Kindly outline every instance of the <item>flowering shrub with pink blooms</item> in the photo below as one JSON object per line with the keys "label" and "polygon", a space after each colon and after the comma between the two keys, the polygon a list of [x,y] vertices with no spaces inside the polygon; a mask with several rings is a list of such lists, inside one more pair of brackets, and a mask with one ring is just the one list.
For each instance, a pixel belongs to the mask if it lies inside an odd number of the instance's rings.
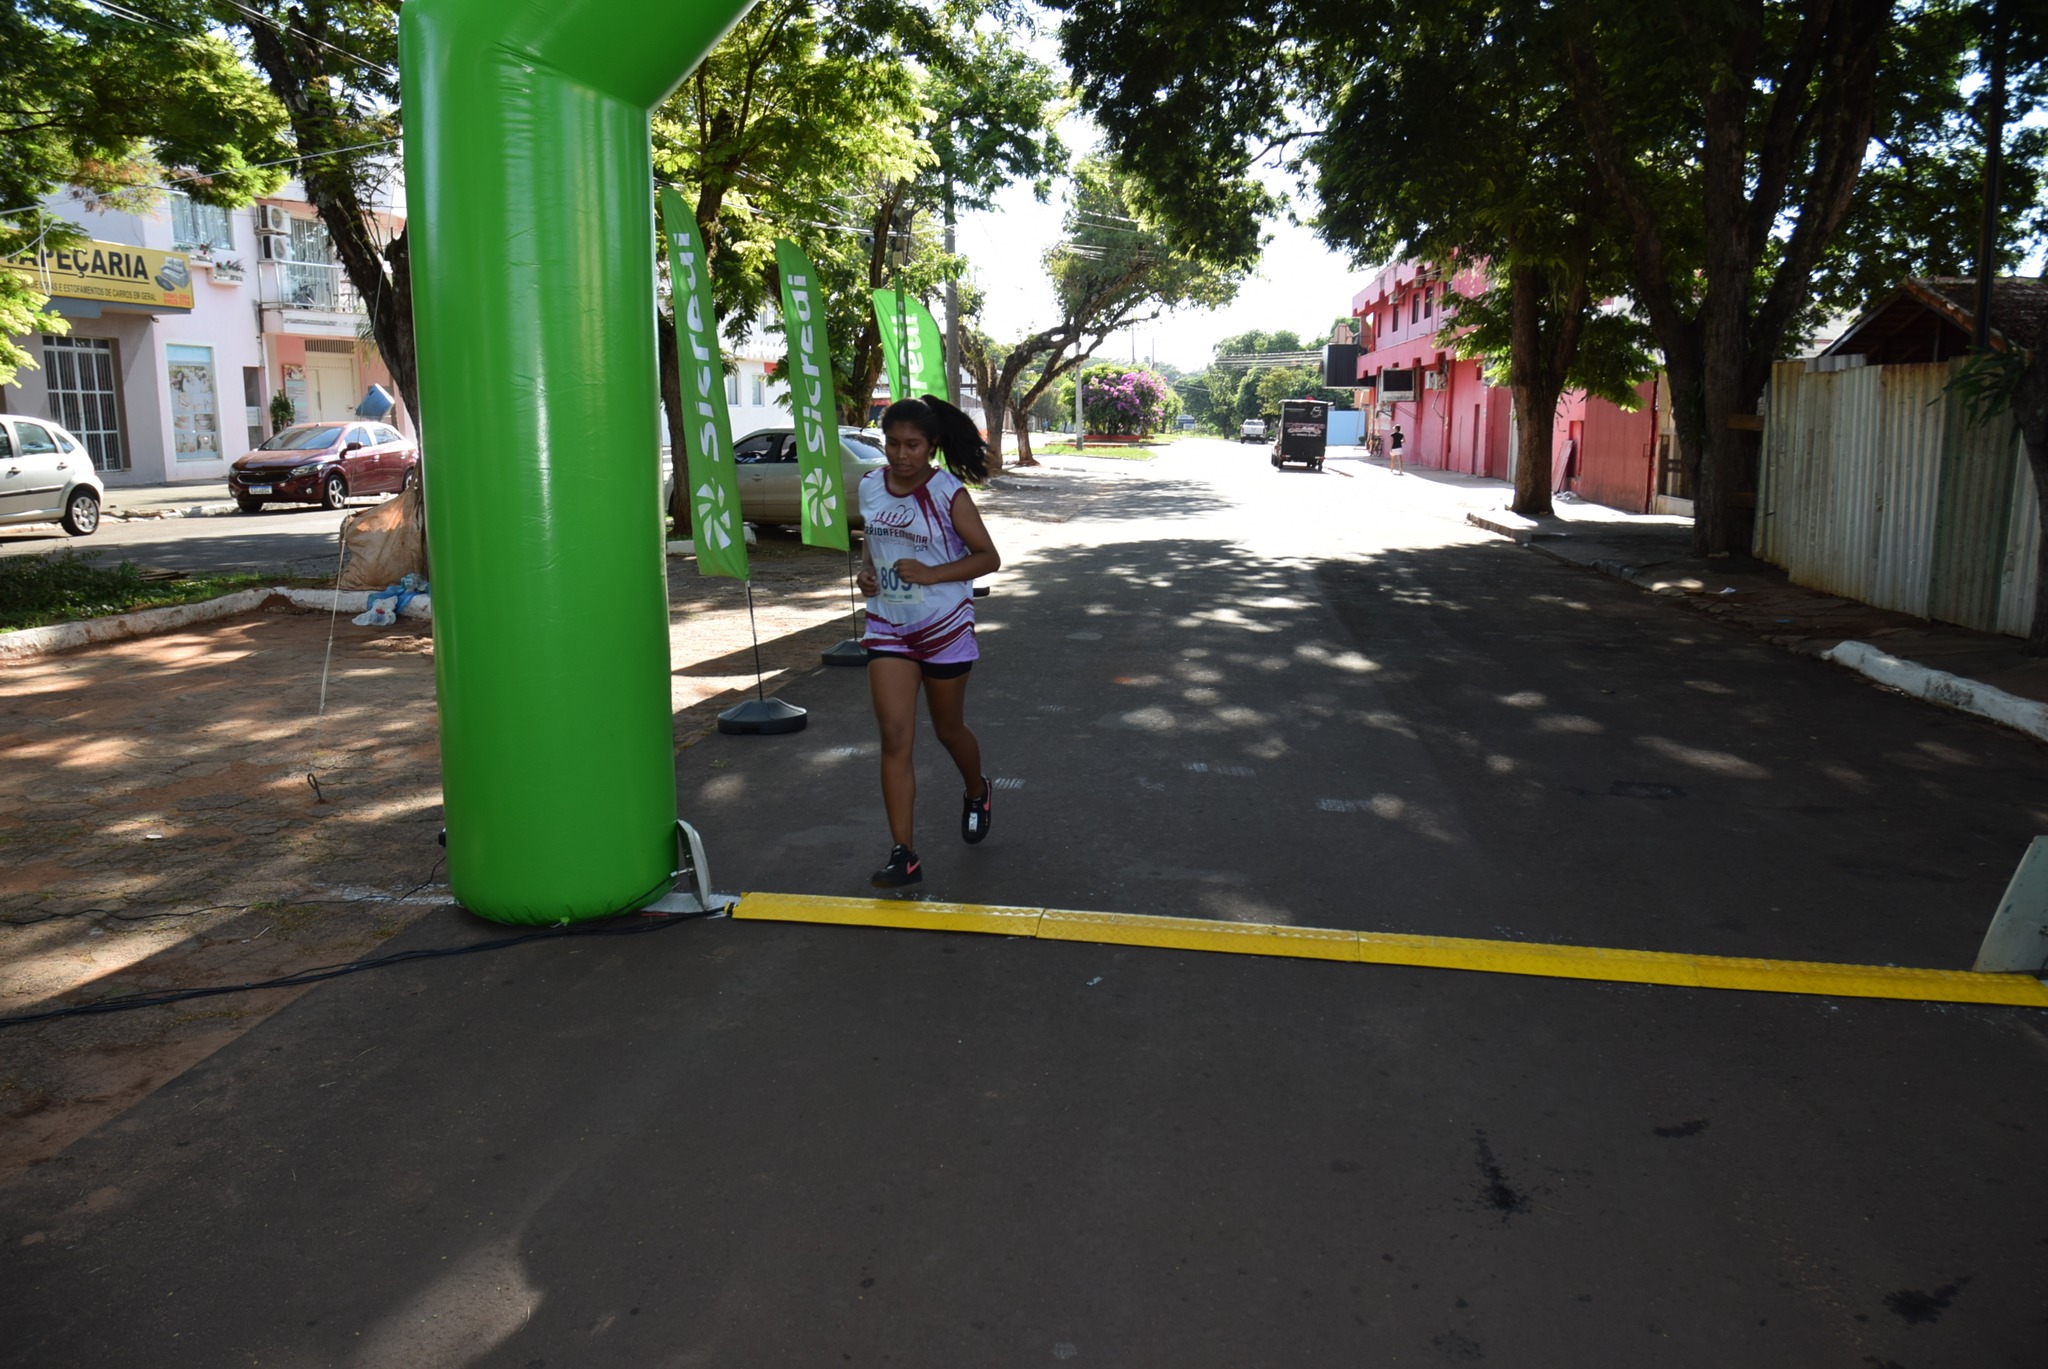
{"label": "flowering shrub with pink blooms", "polygon": [[1163,377],[1144,369],[1117,370],[1113,368],[1094,368],[1083,375],[1083,414],[1090,434],[1121,435],[1149,435],[1166,425],[1176,406],[1170,385]]}

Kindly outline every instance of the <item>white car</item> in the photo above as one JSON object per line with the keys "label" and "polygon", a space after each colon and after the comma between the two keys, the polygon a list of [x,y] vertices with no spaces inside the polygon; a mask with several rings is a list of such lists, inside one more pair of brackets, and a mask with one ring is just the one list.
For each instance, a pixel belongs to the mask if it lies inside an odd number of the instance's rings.
{"label": "white car", "polygon": [[60,425],[38,417],[0,413],[0,526],[58,521],[73,537],[92,534],[99,524],[105,489],[83,444]]}
{"label": "white car", "polygon": [[[739,439],[734,445],[742,519],[757,524],[798,524],[802,520],[800,483],[793,427],[759,429]],[[846,493],[849,527],[861,526],[855,491],[861,477],[869,470],[886,463],[884,452],[858,429],[840,428],[841,464]],[[667,506],[673,483],[671,452],[663,448],[663,508]]]}
{"label": "white car", "polygon": [[1242,421],[1240,429],[1240,442],[1264,441],[1267,435],[1267,425],[1263,418],[1252,418]]}

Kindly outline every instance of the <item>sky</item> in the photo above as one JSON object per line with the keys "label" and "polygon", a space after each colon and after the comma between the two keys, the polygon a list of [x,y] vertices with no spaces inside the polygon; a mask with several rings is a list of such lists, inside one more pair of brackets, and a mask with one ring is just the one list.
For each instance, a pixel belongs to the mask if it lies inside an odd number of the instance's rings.
{"label": "sky", "polygon": [[[1354,269],[1346,258],[1329,250],[1306,228],[1276,222],[1258,272],[1244,283],[1233,303],[1220,309],[1183,311],[1112,336],[1097,354],[1104,359],[1157,360],[1195,373],[1208,367],[1220,339],[1252,330],[1298,332],[1307,345],[1320,345],[1333,319],[1349,312],[1351,300],[1373,273],[1373,267]],[[980,324],[997,341],[1012,342],[1057,321],[1057,308],[1040,257],[1062,234],[1064,184],[1058,184],[1044,204],[1036,202],[1027,186],[1014,186],[999,196],[992,210],[963,215],[958,227],[957,249],[969,259],[972,277],[985,293]],[[1062,123],[1060,136],[1075,157],[1086,155],[1100,144],[1100,133],[1091,120],[1077,111]],[[1050,19],[1027,45],[1041,60],[1060,67]],[[1269,188],[1285,192],[1289,183],[1277,171],[1265,173]]]}
{"label": "sky", "polygon": [[[1333,318],[1349,312],[1351,300],[1373,273],[1369,268],[1353,268],[1345,257],[1331,252],[1304,227],[1276,223],[1258,273],[1244,284],[1235,301],[1221,309],[1176,313],[1112,338],[1097,355],[1107,358],[1154,360],[1197,372],[1209,365],[1219,339],[1254,329],[1269,331],[1288,329],[1303,334],[1305,344],[1320,345]],[[1036,203],[1027,187],[1017,186],[1000,196],[993,210],[962,216],[958,231],[958,248],[970,261],[973,280],[986,293],[980,326],[994,339],[1010,342],[1057,321],[1057,314],[1048,277],[1039,262],[1043,252],[1061,236],[1062,205],[1057,187],[1048,204]]]}

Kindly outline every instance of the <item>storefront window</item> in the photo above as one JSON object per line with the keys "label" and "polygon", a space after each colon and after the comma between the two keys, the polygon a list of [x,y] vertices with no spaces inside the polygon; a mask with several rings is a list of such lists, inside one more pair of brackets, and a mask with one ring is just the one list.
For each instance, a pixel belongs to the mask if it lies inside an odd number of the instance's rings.
{"label": "storefront window", "polygon": [[174,460],[181,462],[220,461],[219,406],[212,347],[173,344],[166,347],[168,382],[172,416]]}

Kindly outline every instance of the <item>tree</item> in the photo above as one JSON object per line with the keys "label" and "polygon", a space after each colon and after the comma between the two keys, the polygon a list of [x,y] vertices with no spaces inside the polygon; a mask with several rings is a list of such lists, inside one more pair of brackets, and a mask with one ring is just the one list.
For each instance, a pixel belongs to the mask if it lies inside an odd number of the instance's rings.
{"label": "tree", "polygon": [[2013,23],[2004,43],[2008,52],[2007,118],[1996,119],[1982,21],[1997,7],[1944,2],[1905,11],[1879,76],[1878,112],[1871,145],[1850,210],[1824,254],[1814,284],[1821,310],[1833,314],[1858,312],[1895,288],[1903,277],[1958,277],[1976,271],[1988,143],[1997,124],[2005,125],[1993,272],[2010,272],[2048,237],[2048,127],[2016,117],[2048,104],[2048,64],[2042,61],[2042,26]]}
{"label": "tree", "polygon": [[[979,207],[1012,178],[1043,179],[1064,155],[1052,131],[1058,89],[1045,66],[977,22],[994,7],[965,0],[930,10],[904,0],[826,7],[805,0],[770,0],[745,17],[654,117],[656,174],[683,187],[703,228],[721,324],[727,336],[740,339],[774,315],[773,239],[783,235],[801,241],[826,282],[827,322],[842,420],[861,422],[885,359],[869,300],[873,288],[898,285],[925,299],[960,271],[919,206]],[[672,430],[679,420],[672,318],[658,321],[664,393]],[[907,262],[892,266],[891,247],[908,244]]]}
{"label": "tree", "polygon": [[1062,377],[1087,360],[1110,334],[1183,306],[1216,307],[1233,297],[1244,275],[1244,265],[1171,245],[1147,213],[1134,204],[1130,178],[1104,159],[1089,159],[1076,166],[1062,239],[1044,257],[1061,313],[1058,321],[1007,348],[978,375],[987,415],[991,467],[1001,467],[1003,421],[1010,419],[1024,432],[1023,418],[1035,401]]}
{"label": "tree", "polygon": [[[2048,527],[2048,326],[2019,310],[2003,320],[2004,347],[1988,346],[1974,352],[1951,383],[1978,422],[2010,408],[2020,431],[2032,474],[2041,526]],[[2043,82],[2048,80],[2048,21],[2035,8],[2022,12],[1994,3],[1983,17],[1974,65],[1994,71],[1983,92],[1988,96],[2017,96],[2022,110],[2037,104]],[[1985,163],[1996,168],[2009,110],[1981,107],[1975,122],[1985,138]],[[2034,656],[2048,655],[2048,589],[2036,588],[2026,648]],[[1977,263],[1981,280],[1994,271],[2003,254],[2013,249],[2012,229],[1994,213],[1986,215],[1992,226],[1988,258]],[[2036,555],[2037,586],[2048,586],[2048,538],[2043,538]],[[1997,206],[1998,176],[1987,176],[1985,200]],[[2040,246],[2040,229],[2033,230],[2032,246]],[[2024,168],[2023,155],[2012,158]]]}
{"label": "tree", "polygon": [[[147,212],[154,207],[167,180],[203,203],[234,207],[277,188],[284,174],[264,164],[290,155],[280,136],[285,115],[222,38],[206,31],[204,8],[184,3],[154,5],[150,18],[50,0],[17,0],[0,17],[0,88],[4,88],[7,135],[0,143],[0,201],[12,211],[0,217],[0,258],[81,241],[82,234],[39,203],[69,185],[88,203]],[[68,326],[27,277],[0,268],[0,385],[34,362],[12,339],[29,331],[65,332]]]}
{"label": "tree", "polygon": [[1709,6],[1640,6],[1621,0],[1573,0],[1564,7],[1564,75],[1596,166],[1628,219],[1630,288],[1664,354],[1682,460],[1694,476],[1696,551],[1723,555],[1739,547],[1737,495],[1751,448],[1733,421],[1754,413],[1773,361],[1796,336],[1811,307],[1811,281],[1830,240],[1845,220],[1877,120],[1880,70],[1896,37],[1890,0],[1839,0],[1801,5],[1785,0],[1732,0]]}
{"label": "tree", "polygon": [[1292,399],[1320,399],[1338,409],[1349,409],[1355,407],[1350,391],[1324,386],[1321,366],[1306,364],[1266,369],[1260,375],[1255,388],[1259,415],[1278,415],[1282,401]]}
{"label": "tree", "polygon": [[1082,413],[1089,433],[1116,435],[1148,435],[1170,425],[1180,412],[1180,402],[1167,378],[1151,369],[1114,362],[1103,362],[1067,376],[1058,383],[1057,405],[1063,412],[1072,413],[1077,380],[1083,387]]}
{"label": "tree", "polygon": [[[774,312],[779,286],[774,267],[774,240],[785,235],[803,243],[825,280],[827,327],[841,408],[862,416],[880,359],[877,345],[858,346],[869,310],[867,288],[881,280],[888,238],[871,232],[873,205],[886,217],[927,153],[914,136],[916,77],[886,46],[890,36],[853,27],[849,15],[821,10],[808,0],[770,0],[750,11],[655,113],[651,121],[655,174],[682,189],[703,232],[714,301],[724,335],[739,341]],[[670,433],[683,431],[673,314],[659,310],[656,329],[662,400]],[[687,518],[688,459],[677,443],[678,476],[670,510],[680,526]]]}
{"label": "tree", "polygon": [[289,135],[299,157],[297,176],[326,230],[341,269],[364,305],[371,335],[409,411],[421,424],[412,318],[408,240],[403,231],[388,237],[375,209],[399,162],[398,8],[375,0],[325,0],[312,6],[269,0],[209,4],[213,19],[225,30],[240,32],[254,66],[287,114]]}
{"label": "tree", "polygon": [[[1583,330],[1620,283],[1611,207],[1553,70],[1558,37],[1549,8],[1378,0],[1340,11],[1294,2],[1276,15],[1248,0],[1208,0],[1201,23],[1166,1],[1066,0],[1065,50],[1092,108],[1181,240],[1241,244],[1270,200],[1226,184],[1247,179],[1266,155],[1290,148],[1291,167],[1310,178],[1319,207],[1309,216],[1322,239],[1367,261],[1412,255],[1441,264],[1489,260],[1515,324],[1505,336],[1506,378],[1527,421],[1520,425],[1515,509],[1532,515],[1549,511],[1550,416],[1573,374]],[[1248,374],[1236,384],[1235,416],[1252,418],[1285,383]]]}

